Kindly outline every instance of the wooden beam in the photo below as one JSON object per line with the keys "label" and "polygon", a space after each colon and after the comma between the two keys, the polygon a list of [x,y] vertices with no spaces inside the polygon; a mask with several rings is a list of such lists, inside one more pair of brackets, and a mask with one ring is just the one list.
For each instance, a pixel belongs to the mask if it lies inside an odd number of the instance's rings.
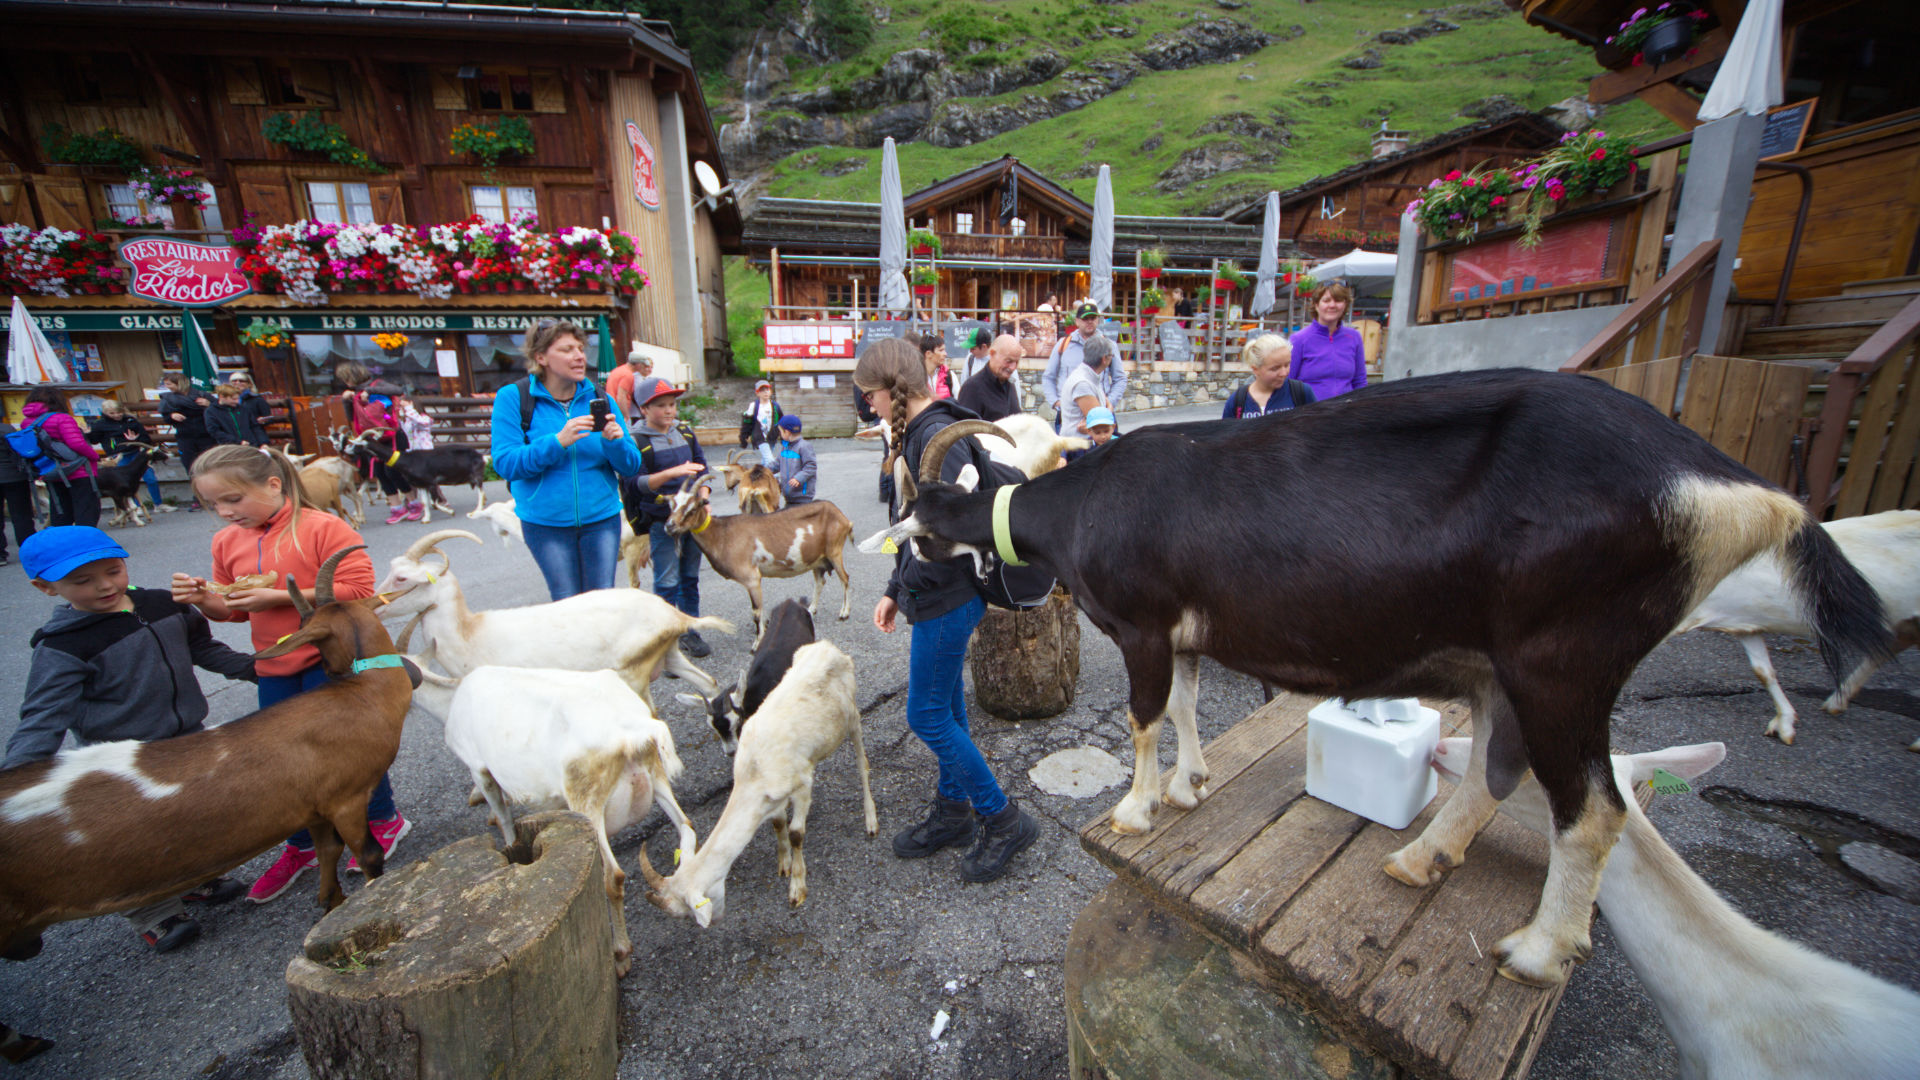
{"label": "wooden beam", "polygon": [[613,137],[610,120],[603,105],[607,96],[594,97],[590,85],[591,80],[587,71],[579,66],[570,66],[562,70],[570,91],[579,127],[584,129],[583,136],[592,148],[592,163],[596,206],[602,217],[612,222],[616,212],[612,190],[609,143]]}
{"label": "wooden beam", "polygon": [[1684,90],[1677,83],[1667,82],[1648,86],[1639,91],[1637,96],[1676,124],[1689,131],[1699,126],[1698,112],[1701,104],[1701,99]]}
{"label": "wooden beam", "polygon": [[1589,101],[1595,104],[1612,105],[1636,95],[1649,86],[1668,82],[1692,70],[1718,61],[1723,58],[1731,41],[1731,32],[1724,27],[1715,29],[1702,38],[1694,53],[1657,67],[1645,65],[1609,72],[1595,78],[1589,85]]}
{"label": "wooden beam", "polygon": [[226,185],[225,163],[219,140],[217,125],[213,122],[210,95],[203,80],[196,86],[189,82],[182,71],[161,61],[151,53],[137,50],[132,53],[135,64],[155,81],[168,108],[172,111],[202,160],[202,171],[207,181],[217,186]]}
{"label": "wooden beam", "polygon": [[676,70],[658,70],[652,79],[654,89],[660,93],[672,93],[679,92],[685,88],[686,80],[683,74]]}
{"label": "wooden beam", "polygon": [[385,79],[391,69],[368,57],[356,56],[351,62],[360,79],[372,88],[378,114],[395,127],[403,169],[400,177],[403,196],[403,211],[409,222],[419,223],[449,220],[438,213],[424,175],[416,130],[406,104],[405,89],[397,95]]}

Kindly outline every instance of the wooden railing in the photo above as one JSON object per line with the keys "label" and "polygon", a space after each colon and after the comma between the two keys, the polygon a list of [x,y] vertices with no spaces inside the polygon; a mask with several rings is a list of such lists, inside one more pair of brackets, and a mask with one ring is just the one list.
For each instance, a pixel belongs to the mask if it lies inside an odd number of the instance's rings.
{"label": "wooden railing", "polygon": [[942,258],[978,258],[1062,261],[1065,255],[1065,237],[941,233]]}
{"label": "wooden railing", "polygon": [[1916,297],[1842,362],[1828,377],[1824,404],[1812,435],[1807,467],[1809,510],[1818,518],[1840,518],[1920,505],[1920,472],[1916,472],[1916,445],[1920,443],[1920,396],[1913,391],[1917,376],[1914,342],[1920,335],[1920,297]]}
{"label": "wooden railing", "polygon": [[1716,238],[1694,249],[1651,288],[1562,365],[1561,372],[1578,373],[1648,361],[1663,356],[1688,356],[1698,351],[1713,276],[1722,242]]}

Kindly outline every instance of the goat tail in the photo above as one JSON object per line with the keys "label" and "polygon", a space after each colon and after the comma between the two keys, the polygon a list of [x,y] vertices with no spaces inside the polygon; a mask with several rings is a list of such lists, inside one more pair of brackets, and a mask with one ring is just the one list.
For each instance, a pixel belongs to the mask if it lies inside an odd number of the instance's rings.
{"label": "goat tail", "polygon": [[704,631],[711,630],[731,636],[736,633],[736,628],[729,620],[715,616],[692,617],[688,622],[686,629]]}
{"label": "goat tail", "polygon": [[683,773],[683,765],[668,735],[665,739],[645,738],[630,735],[624,747],[624,756],[629,765],[644,772],[656,787],[667,786]]}
{"label": "goat tail", "polygon": [[1783,558],[1792,590],[1803,608],[1829,672],[1837,688],[1860,660],[1871,659],[1882,664],[1892,658],[1895,648],[1882,599],[1820,524],[1809,517],[1784,545]]}

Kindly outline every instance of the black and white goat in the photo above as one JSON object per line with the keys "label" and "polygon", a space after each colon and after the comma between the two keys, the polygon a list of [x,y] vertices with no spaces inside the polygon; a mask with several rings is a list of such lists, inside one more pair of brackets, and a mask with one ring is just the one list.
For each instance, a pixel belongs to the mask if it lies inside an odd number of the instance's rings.
{"label": "black and white goat", "polygon": [[795,597],[779,603],[769,614],[766,625],[744,671],[734,683],[710,699],[683,692],[675,696],[683,703],[707,710],[713,727],[727,752],[735,754],[742,727],[754,714],[790,668],[796,651],[816,640],[815,626],[809,608]]}
{"label": "black and white goat", "polygon": [[[1118,645],[1128,672],[1136,766],[1131,791],[1111,814],[1117,832],[1147,832],[1161,791],[1156,748],[1162,721],[1172,715],[1180,749],[1167,800],[1188,809],[1205,796],[1209,775],[1194,726],[1200,656],[1297,692],[1352,698],[1426,696],[1464,699],[1474,708],[1474,759],[1467,778],[1424,833],[1388,859],[1387,873],[1419,887],[1461,862],[1473,836],[1530,768],[1549,796],[1554,822],[1549,873],[1534,920],[1496,945],[1503,974],[1529,984],[1555,985],[1590,952],[1589,917],[1603,866],[1626,818],[1607,764],[1609,708],[1637,663],[1728,573],[1762,551],[1783,550],[1835,679],[1861,655],[1885,654],[1890,641],[1877,596],[1798,503],[1638,399],[1590,379],[1518,369],[1396,380],[1267,419],[1144,427],[1063,468],[1012,488],[1006,528],[1015,554],[1057,574],[1087,616]],[[922,559],[994,555],[994,494],[974,493],[970,466],[942,467],[953,441],[989,426],[969,420],[942,429],[925,448],[919,482],[895,466],[906,518],[861,546],[911,539]],[[1286,572],[1265,572],[1285,552]]]}
{"label": "black and white goat", "polygon": [[396,451],[392,432],[385,428],[371,428],[357,436],[344,446],[343,453],[357,462],[381,461],[396,471],[412,488],[423,493],[424,521],[431,521],[431,509],[436,508],[451,516],[454,512],[441,490],[441,484],[469,484],[477,493],[476,509],[485,506],[485,484],[486,456],[471,446],[449,445],[420,450]]}
{"label": "black and white goat", "polygon": [[128,524],[143,527],[151,522],[150,503],[142,499],[142,481],[146,472],[152,465],[165,461],[170,455],[166,449],[141,443],[124,444],[122,449],[136,451],[138,456],[125,464],[103,465],[98,468],[96,483],[100,498],[112,500],[115,510],[107,524],[116,527]]}

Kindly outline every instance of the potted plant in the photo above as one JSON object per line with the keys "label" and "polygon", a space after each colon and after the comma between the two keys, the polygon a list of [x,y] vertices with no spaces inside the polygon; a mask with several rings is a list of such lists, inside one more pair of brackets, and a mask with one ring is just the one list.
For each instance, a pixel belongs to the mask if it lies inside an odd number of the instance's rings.
{"label": "potted plant", "polygon": [[264,349],[280,348],[290,343],[290,336],[279,324],[256,317],[249,325],[240,331],[239,338],[243,344]]}
{"label": "potted plant", "polygon": [[296,118],[287,113],[274,113],[262,125],[262,135],[268,141],[295,149],[323,155],[333,162],[351,166],[373,174],[385,174],[388,170],[376,162],[368,152],[352,143],[342,127],[322,121],[317,113],[307,112]]}
{"label": "potted plant", "polygon": [[1141,250],[1139,257],[1140,270],[1139,275],[1142,280],[1150,281],[1158,279],[1162,273],[1166,258],[1164,249],[1157,247]]}
{"label": "potted plant", "polygon": [[1214,290],[1218,293],[1230,293],[1244,286],[1247,280],[1245,274],[1234,260],[1225,260],[1218,265],[1213,284]]}
{"label": "potted plant", "polygon": [[509,115],[486,121],[464,123],[453,129],[448,140],[451,152],[472,154],[491,172],[501,158],[510,155],[531,156],[536,150],[532,126],[526,117]]}
{"label": "potted plant", "polygon": [[915,256],[937,255],[942,252],[942,243],[936,234],[927,229],[915,228],[907,234],[907,243],[910,250]]}
{"label": "potted plant", "polygon": [[1155,316],[1166,305],[1166,297],[1163,291],[1155,285],[1143,290],[1141,298],[1141,313],[1145,316]]}
{"label": "potted plant", "polygon": [[41,144],[49,162],[76,165],[99,165],[131,173],[143,168],[138,142],[124,133],[109,127],[103,127],[92,133],[75,133],[61,122],[55,121],[47,124],[41,135]]}
{"label": "potted plant", "polygon": [[938,271],[930,267],[922,267],[911,271],[910,278],[913,292],[917,295],[925,295],[929,296],[935,293],[939,279]]}
{"label": "potted plant", "polygon": [[1652,9],[1642,7],[1620,25],[1614,36],[1607,38],[1606,43],[1632,56],[1631,66],[1659,66],[1689,53],[1697,42],[1708,13],[1685,3],[1661,3]]}
{"label": "potted plant", "polygon": [[401,356],[409,342],[409,338],[405,334],[397,332],[385,332],[372,335],[372,340],[375,345],[383,350],[390,357],[397,358]]}

